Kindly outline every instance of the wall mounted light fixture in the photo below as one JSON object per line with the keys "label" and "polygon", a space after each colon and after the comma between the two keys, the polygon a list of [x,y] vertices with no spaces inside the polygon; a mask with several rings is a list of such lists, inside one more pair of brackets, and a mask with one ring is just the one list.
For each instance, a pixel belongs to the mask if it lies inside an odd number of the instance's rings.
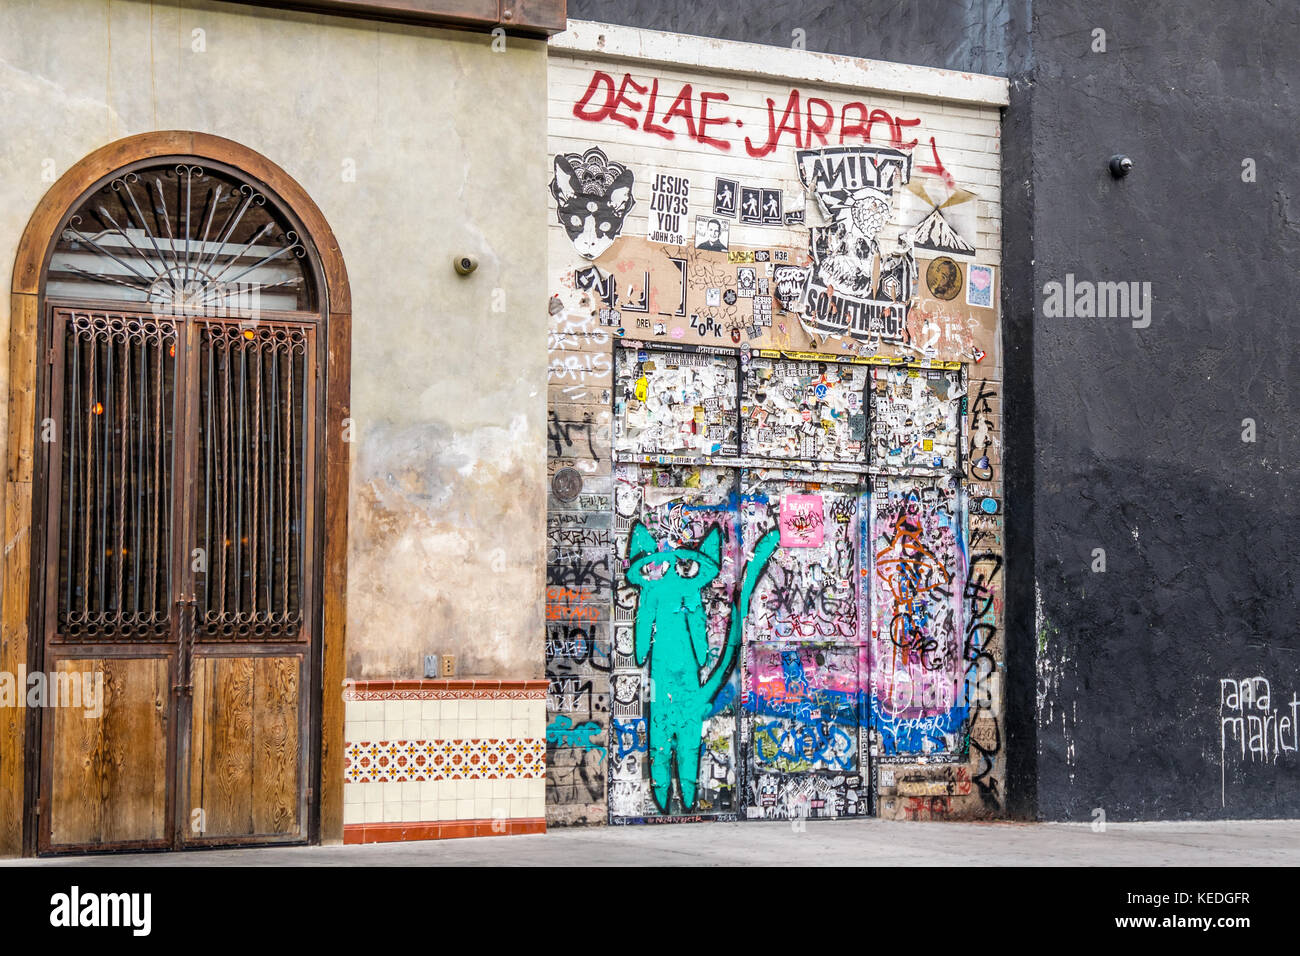
{"label": "wall mounted light fixture", "polygon": [[1134,165],[1133,160],[1128,156],[1121,154],[1116,154],[1110,158],[1108,165],[1111,173],[1116,179],[1126,177]]}

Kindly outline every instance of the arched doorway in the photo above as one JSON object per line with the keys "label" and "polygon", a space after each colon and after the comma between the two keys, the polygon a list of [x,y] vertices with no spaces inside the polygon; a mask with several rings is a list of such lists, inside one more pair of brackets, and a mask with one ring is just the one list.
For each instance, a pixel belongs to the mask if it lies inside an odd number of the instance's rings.
{"label": "arched doorway", "polygon": [[349,304],[346,277],[333,235],[306,193],[268,159],[226,140],[194,133],[157,133],[119,141],[86,158],[47,193],[24,237],[15,271],[11,350],[10,457],[29,466],[28,509],[10,487],[9,534],[28,529],[26,602],[6,575],[5,618],[25,602],[28,670],[42,674],[48,694],[26,721],[24,849],[41,853],[311,841],[341,829],[341,709],[321,687],[341,685],[347,484],[346,445]]}

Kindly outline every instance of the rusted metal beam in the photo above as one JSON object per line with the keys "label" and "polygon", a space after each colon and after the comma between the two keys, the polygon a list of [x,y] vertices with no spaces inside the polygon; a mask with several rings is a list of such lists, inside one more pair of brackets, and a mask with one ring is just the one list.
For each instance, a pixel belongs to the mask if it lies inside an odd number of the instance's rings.
{"label": "rusted metal beam", "polygon": [[511,34],[544,37],[566,30],[566,0],[234,0],[248,5],[328,13],[375,20],[462,29],[489,31],[499,26]]}

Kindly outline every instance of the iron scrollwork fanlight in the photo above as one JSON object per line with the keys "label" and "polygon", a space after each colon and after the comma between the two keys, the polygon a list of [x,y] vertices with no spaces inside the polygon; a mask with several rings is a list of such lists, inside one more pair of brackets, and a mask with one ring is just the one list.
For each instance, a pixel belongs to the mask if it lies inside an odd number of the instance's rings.
{"label": "iron scrollwork fanlight", "polygon": [[126,303],[147,303],[156,311],[208,315],[265,309],[312,309],[312,284],[306,265],[306,247],[297,232],[261,190],[231,174],[181,162],[121,173],[88,197],[66,222],[50,265],[48,293],[55,298],[111,300]]}

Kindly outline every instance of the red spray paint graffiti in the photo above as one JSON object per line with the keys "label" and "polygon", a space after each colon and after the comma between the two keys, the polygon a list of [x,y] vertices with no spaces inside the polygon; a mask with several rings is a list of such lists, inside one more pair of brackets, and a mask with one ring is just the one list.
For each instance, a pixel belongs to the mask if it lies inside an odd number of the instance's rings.
{"label": "red spray paint graffiti", "polygon": [[[721,113],[718,104],[728,103],[729,95],[719,92],[698,91],[688,82],[674,92],[661,88],[660,78],[651,77],[640,83],[626,72],[618,82],[610,73],[595,69],[583,95],[573,104],[572,115],[588,122],[612,121],[672,141],[680,134],[725,153],[733,148],[731,141],[709,133],[712,127],[734,126],[743,130],[743,121]],[[882,133],[892,147],[910,151],[919,145],[919,139],[903,140],[904,131],[920,125],[920,118],[904,118],[858,101],[844,102],[837,111],[830,101],[816,96],[803,96],[797,88],[790,90],[778,121],[777,101],[766,97],[767,132],[760,144],[746,134],[743,141],[748,156],[758,158],[768,155],[786,138],[797,148],[808,149],[816,143],[825,146],[838,123],[838,144],[873,141],[873,133]],[[955,183],[939,157],[934,136],[929,137],[930,164],[917,165],[917,171],[941,176],[950,187]]]}

